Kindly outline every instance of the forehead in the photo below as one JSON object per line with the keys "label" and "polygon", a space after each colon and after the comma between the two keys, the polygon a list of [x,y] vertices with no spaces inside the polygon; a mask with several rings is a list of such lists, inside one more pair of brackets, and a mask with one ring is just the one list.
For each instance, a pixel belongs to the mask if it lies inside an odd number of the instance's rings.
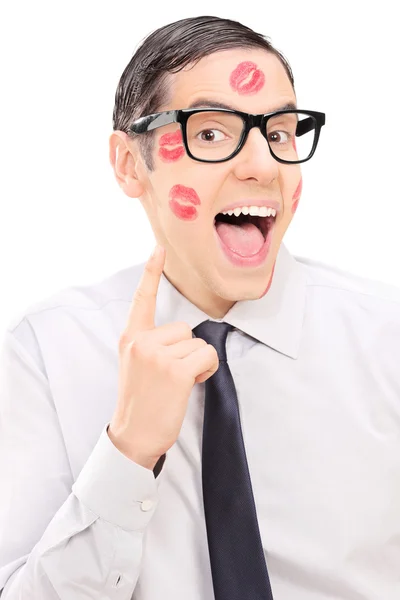
{"label": "forehead", "polygon": [[[217,52],[203,58],[194,66],[188,65],[184,70],[172,75],[171,84],[171,101],[167,106],[172,109],[187,108],[199,98],[224,102],[239,110],[258,113],[267,112],[289,101],[296,102],[296,97],[291,83],[284,67],[276,56],[261,49],[235,49]],[[246,85],[251,81],[258,81],[255,85],[246,92]]]}

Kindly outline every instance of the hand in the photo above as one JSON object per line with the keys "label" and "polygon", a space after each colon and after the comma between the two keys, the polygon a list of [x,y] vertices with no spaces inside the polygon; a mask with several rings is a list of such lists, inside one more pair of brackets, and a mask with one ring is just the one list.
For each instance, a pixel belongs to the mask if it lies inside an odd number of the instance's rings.
{"label": "hand", "polygon": [[188,401],[194,384],[204,382],[216,372],[219,366],[218,355],[215,348],[200,338],[193,338],[190,326],[185,322],[175,322],[155,327],[154,320],[158,288],[165,261],[165,249],[161,247],[159,257],[152,256],[146,263],[143,275],[135,292],[126,327],[119,340],[119,359],[118,398],[115,412],[108,430],[108,435],[116,447],[133,461],[152,470],[160,457],[169,450],[178,438],[186,412]]}

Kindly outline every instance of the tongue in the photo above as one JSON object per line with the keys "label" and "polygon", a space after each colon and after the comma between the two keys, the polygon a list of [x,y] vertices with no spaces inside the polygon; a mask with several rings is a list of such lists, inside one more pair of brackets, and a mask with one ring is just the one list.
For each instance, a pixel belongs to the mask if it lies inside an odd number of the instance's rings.
{"label": "tongue", "polygon": [[248,222],[238,225],[217,221],[216,226],[217,232],[224,244],[233,252],[243,257],[249,257],[258,253],[261,249],[264,243],[264,239],[263,235],[259,229],[255,224]]}

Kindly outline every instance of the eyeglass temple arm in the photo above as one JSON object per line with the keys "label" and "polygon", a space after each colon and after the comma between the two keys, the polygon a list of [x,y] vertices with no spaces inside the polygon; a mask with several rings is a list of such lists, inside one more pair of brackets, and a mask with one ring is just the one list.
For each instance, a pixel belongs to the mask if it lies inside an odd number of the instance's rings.
{"label": "eyeglass temple arm", "polygon": [[310,117],[308,118],[298,122],[296,129],[296,137],[297,137],[301,136],[315,128],[315,120]]}
{"label": "eyeglass temple arm", "polygon": [[[301,136],[315,128],[315,118],[309,117],[298,122],[296,129],[296,137]],[[321,113],[317,113],[319,118],[321,128],[325,123],[325,114]]]}
{"label": "eyeglass temple arm", "polygon": [[164,125],[167,125],[176,122],[177,114],[178,110],[173,110],[160,113],[155,113],[138,119],[130,126],[130,130],[138,134],[155,129]]}

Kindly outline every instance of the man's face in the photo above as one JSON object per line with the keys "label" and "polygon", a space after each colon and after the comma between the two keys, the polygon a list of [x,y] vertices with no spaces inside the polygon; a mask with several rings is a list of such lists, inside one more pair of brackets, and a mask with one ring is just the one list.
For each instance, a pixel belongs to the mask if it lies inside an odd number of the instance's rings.
{"label": "man's face", "polygon": [[[297,207],[301,192],[302,182],[300,165],[278,163],[270,153],[267,142],[258,129],[252,129],[242,150],[231,160],[221,163],[208,164],[193,160],[184,151],[179,124],[175,123],[155,130],[154,171],[149,174],[140,158],[136,156],[136,175],[140,184],[140,196],[133,193],[126,181],[123,187],[128,196],[139,197],[146,211],[157,241],[166,248],[165,275],[174,286],[194,304],[213,318],[222,318],[236,301],[258,299],[269,290],[279,246]],[[238,110],[254,114],[270,112],[289,102],[296,103],[296,97],[284,68],[276,57],[262,50],[237,49],[215,53],[202,59],[196,66],[173,75],[172,84],[172,101],[158,109],[159,111],[186,108],[200,98],[226,104]],[[235,264],[224,254],[215,225],[215,217],[223,208],[239,201],[244,206],[251,206],[251,200],[267,199],[277,201],[280,207],[275,221],[270,248],[265,259],[257,266]],[[249,62],[254,63],[245,74]],[[244,227],[240,235],[247,235]]]}

